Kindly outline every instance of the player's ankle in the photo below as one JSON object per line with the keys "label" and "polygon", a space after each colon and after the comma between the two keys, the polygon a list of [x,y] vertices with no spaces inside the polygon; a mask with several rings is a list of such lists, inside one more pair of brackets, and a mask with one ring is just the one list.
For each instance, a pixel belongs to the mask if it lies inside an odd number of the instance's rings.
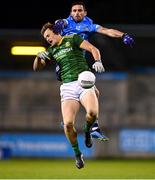
{"label": "player's ankle", "polygon": [[101,131],[99,127],[97,128],[92,128],[91,131],[96,131],[100,133]]}

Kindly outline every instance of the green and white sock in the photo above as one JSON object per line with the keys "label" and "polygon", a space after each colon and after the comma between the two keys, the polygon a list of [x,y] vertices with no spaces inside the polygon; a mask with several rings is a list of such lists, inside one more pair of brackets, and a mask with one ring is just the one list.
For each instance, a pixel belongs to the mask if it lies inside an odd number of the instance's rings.
{"label": "green and white sock", "polygon": [[80,152],[77,140],[73,145],[72,143],[72,147],[76,156],[82,153]]}

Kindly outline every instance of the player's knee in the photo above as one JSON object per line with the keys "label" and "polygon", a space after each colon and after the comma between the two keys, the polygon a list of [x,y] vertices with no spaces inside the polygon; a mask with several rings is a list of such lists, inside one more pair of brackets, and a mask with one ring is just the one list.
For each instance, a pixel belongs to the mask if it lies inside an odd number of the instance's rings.
{"label": "player's knee", "polygon": [[72,129],[73,129],[73,123],[69,122],[70,123],[65,123],[64,125],[64,129],[68,130],[68,131]]}
{"label": "player's knee", "polygon": [[87,111],[87,116],[92,119],[97,119],[98,114],[97,111],[91,109]]}

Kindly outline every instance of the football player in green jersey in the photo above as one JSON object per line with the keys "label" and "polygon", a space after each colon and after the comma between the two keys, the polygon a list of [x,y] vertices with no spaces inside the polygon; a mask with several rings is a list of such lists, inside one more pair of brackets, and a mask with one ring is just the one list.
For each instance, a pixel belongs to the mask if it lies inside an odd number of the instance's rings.
{"label": "football player in green jersey", "polygon": [[85,137],[85,144],[89,149],[92,145],[92,141],[90,133],[91,127],[98,117],[99,111],[99,106],[98,99],[95,92],[95,85],[91,88],[85,89],[80,86],[78,82],[78,76],[81,72],[85,71],[89,71],[89,68],[85,58],[83,55],[83,49],[91,53],[94,59],[93,69],[98,73],[104,72],[104,68],[102,64],[101,59],[100,51],[94,46],[76,34],[70,36],[66,36],[62,37],[60,33],[56,29],[55,24],[47,23],[42,26],[41,33],[45,39],[50,45],[47,51],[38,53],[34,61],[33,66],[34,71],[42,69],[46,64],[47,61],[52,60],[53,57],[56,60],[60,67],[60,76],[62,83],[60,87],[61,103],[61,110],[63,119],[64,127],[64,131],[66,136],[70,142],[72,146],[73,150],[75,154],[75,161],[77,168],[82,169],[84,165],[83,155],[79,148],[77,138],[77,133],[74,126],[76,116],[78,112],[81,104],[85,108],[86,112],[86,122],[84,127]]}

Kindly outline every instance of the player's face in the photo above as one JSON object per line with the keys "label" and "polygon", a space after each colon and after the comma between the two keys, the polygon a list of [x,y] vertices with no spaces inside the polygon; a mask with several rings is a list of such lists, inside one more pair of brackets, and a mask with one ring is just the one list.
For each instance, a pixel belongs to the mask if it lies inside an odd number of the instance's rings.
{"label": "player's face", "polygon": [[52,46],[55,46],[53,45],[58,44],[58,35],[54,34],[53,31],[48,28],[44,33],[44,37],[47,42]]}
{"label": "player's face", "polygon": [[85,17],[87,13],[84,9],[82,5],[74,5],[71,10],[71,13],[70,14],[76,22],[78,22],[82,21],[84,17]]}

